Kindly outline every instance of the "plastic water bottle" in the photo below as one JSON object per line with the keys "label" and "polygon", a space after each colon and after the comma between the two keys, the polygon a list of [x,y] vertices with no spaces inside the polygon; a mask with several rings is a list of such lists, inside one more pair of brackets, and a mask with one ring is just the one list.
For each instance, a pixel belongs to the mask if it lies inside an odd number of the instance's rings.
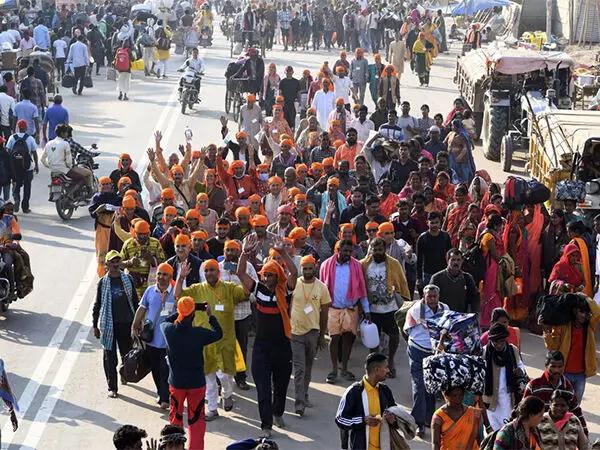
{"label": "plastic water bottle", "polygon": [[193,134],[189,126],[186,126],[185,131],[184,133],[186,138],[186,142],[191,143]]}

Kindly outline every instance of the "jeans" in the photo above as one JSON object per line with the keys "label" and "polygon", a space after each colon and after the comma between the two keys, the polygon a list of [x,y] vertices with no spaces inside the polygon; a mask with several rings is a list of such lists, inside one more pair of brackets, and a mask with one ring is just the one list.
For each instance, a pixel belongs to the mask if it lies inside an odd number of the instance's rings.
{"label": "jeans", "polygon": [[371,28],[370,30],[371,42],[371,48],[373,53],[378,53],[380,47],[381,35],[381,34],[378,29],[374,28],[376,29]]}
{"label": "jeans", "polygon": [[11,192],[11,184],[9,183],[0,187],[2,187],[2,195],[4,202],[5,202],[9,201]]}
{"label": "jeans", "polygon": [[324,30],[323,35],[324,43],[327,50],[330,50],[332,46],[332,40],[333,30]]}
{"label": "jeans", "polygon": [[360,34],[359,43],[362,49],[367,52],[370,51],[371,44],[370,43],[370,38],[369,34],[367,30],[360,30]]}
{"label": "jeans", "polygon": [[345,39],[346,51],[349,52],[354,52],[356,45],[357,30],[352,29],[354,30],[345,30]]}
{"label": "jeans", "polygon": [[12,135],[13,134],[11,129],[10,125],[6,126],[2,125],[0,125],[0,133],[3,138],[7,141]]}
{"label": "jeans", "polygon": [[73,93],[76,93],[81,94],[83,90],[87,66],[82,66],[78,67],[74,67],[74,75],[76,82],[75,87],[74,85],[72,89]]}
{"label": "jeans", "polygon": [[189,450],[204,450],[204,439],[206,427],[204,409],[205,391],[206,387],[187,389],[178,389],[170,386],[170,409],[169,413],[170,419],[170,423],[182,427],[184,426],[183,421],[184,403],[187,403],[188,420]]}
{"label": "jeans", "polygon": [[573,386],[575,394],[577,398],[578,404],[581,404],[583,397],[585,389],[586,383],[586,378],[585,373],[565,373],[565,377],[570,381]]}
{"label": "jeans", "polygon": [[317,349],[319,334],[319,330],[314,329],[303,335],[292,335],[291,345],[292,351],[292,356],[294,375],[295,397],[295,405],[296,409],[304,408],[308,400],[308,395],[309,385],[311,380],[312,368]]}
{"label": "jeans", "polygon": [[55,62],[58,75],[58,77],[57,81],[60,81],[64,76],[65,69],[64,67],[66,58],[56,58]]}
{"label": "jeans", "polygon": [[257,398],[261,423],[261,429],[272,429],[273,416],[283,416],[285,409],[286,396],[292,370],[292,355],[290,341],[275,341],[255,340],[253,348],[252,361],[252,373],[257,392]]}
{"label": "jeans", "polygon": [[131,323],[113,323],[113,333],[112,350],[104,350],[103,362],[104,370],[108,386],[108,390],[118,392],[117,367],[118,363],[117,352],[117,346],[121,357],[121,362],[131,348],[132,343],[131,334]]}
{"label": "jeans", "polygon": [[[29,210],[29,205],[31,194],[31,186],[34,174],[33,170],[29,170],[24,173],[24,178],[17,180],[13,186],[13,198],[15,205],[15,211],[18,212],[20,204],[23,210]],[[21,187],[23,187],[23,198],[21,203]]]}
{"label": "jeans", "polygon": [[[235,321],[235,326],[236,338],[240,346],[244,360],[247,365],[247,357],[248,337],[249,331],[251,327],[252,321],[252,314],[244,319],[238,320]],[[246,371],[236,373],[235,378],[236,383],[241,383],[242,381],[246,381],[247,376]]]}
{"label": "jeans", "polygon": [[420,350],[408,344],[407,349],[409,360],[412,387],[413,407],[411,414],[415,420],[416,424],[422,426],[430,424],[435,408],[435,396],[426,392],[423,377],[423,360],[433,353]]}
{"label": "jeans", "polygon": [[168,385],[169,368],[166,359],[166,348],[157,348],[147,344],[146,349],[146,355],[152,368],[152,375],[157,391],[158,399],[158,403],[169,403],[169,383]]}

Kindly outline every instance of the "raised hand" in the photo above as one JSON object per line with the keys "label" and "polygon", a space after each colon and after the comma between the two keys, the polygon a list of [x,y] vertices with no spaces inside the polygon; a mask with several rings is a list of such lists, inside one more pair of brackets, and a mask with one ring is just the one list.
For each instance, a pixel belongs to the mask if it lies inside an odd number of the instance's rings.
{"label": "raised hand", "polygon": [[220,122],[222,126],[223,127],[227,127],[228,121],[227,117],[223,115],[221,115],[220,118]]}
{"label": "raised hand", "polygon": [[155,141],[158,145],[161,141],[163,136],[161,131],[159,130],[158,130],[154,133]]}
{"label": "raised hand", "polygon": [[152,148],[148,148],[147,151],[148,158],[151,163],[155,161],[155,152]]}

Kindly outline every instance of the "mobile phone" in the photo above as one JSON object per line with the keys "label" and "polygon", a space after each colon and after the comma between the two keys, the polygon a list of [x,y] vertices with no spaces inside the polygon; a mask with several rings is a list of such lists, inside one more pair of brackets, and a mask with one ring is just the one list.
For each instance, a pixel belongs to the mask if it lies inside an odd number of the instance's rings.
{"label": "mobile phone", "polygon": [[206,311],[207,309],[208,303],[206,302],[198,302],[200,303],[196,303],[195,308],[196,311]]}

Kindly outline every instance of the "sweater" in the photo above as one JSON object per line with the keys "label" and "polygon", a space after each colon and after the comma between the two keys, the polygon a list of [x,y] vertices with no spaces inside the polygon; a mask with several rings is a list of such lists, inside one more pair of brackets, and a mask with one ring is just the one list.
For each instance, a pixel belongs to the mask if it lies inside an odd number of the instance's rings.
{"label": "sweater", "polygon": [[540,433],[542,448],[546,449],[567,450],[587,450],[589,447],[589,441],[585,434],[579,419],[573,414],[568,412],[569,417],[560,431],[548,413],[545,413],[540,423],[537,428]]}
{"label": "sweater", "polygon": [[206,383],[204,369],[204,347],[221,339],[223,335],[222,330],[215,316],[209,316],[210,329],[192,326],[192,320],[186,319],[177,324],[174,323],[177,318],[177,314],[173,314],[164,322],[160,326],[165,338],[167,346],[167,355],[169,363],[169,385],[177,389],[192,389],[205,387]]}
{"label": "sweater", "polygon": [[449,273],[448,268],[436,273],[431,277],[430,284],[437,285],[440,289],[440,299],[444,301],[452,311],[463,313],[473,312],[471,313],[479,313],[480,309],[480,294],[478,289],[472,276],[468,273],[461,271],[456,278],[452,278]]}

